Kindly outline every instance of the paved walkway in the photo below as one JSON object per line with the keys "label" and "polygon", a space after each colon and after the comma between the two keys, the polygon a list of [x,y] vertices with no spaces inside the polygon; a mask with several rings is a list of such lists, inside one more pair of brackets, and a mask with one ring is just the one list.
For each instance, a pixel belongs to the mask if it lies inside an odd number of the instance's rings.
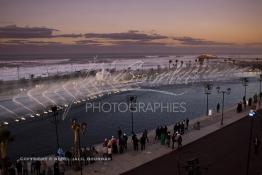
{"label": "paved walkway", "polygon": [[[83,170],[83,175],[107,175],[105,174],[111,175],[120,174],[137,167],[152,160],[162,156],[169,153],[173,150],[165,145],[161,145],[159,142],[154,140],[155,133],[154,129],[148,133],[149,142],[146,146],[146,151],[141,151],[135,152],[132,147],[131,138],[129,138],[128,142],[128,151],[122,154],[113,155],[113,161],[98,161],[91,165],[85,166]],[[220,123],[221,119],[221,113],[217,113],[211,116],[205,116],[193,119],[190,122],[189,130],[183,136],[183,145],[186,145],[197,140],[202,137],[203,137],[224,127],[239,120],[247,115],[249,111],[249,109],[241,113],[236,113],[236,105],[224,111],[224,124],[222,127]],[[193,124],[199,120],[201,127],[200,131],[193,129]],[[80,174],[80,172],[76,172],[72,170],[67,170],[65,174],[67,175],[76,174]],[[96,147],[99,152],[102,152],[102,144]],[[173,134],[173,124],[167,127]]]}

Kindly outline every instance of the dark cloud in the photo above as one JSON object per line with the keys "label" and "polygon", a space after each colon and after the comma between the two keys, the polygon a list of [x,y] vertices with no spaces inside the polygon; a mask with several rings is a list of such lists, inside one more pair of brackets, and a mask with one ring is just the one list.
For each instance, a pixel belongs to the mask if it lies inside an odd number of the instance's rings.
{"label": "dark cloud", "polygon": [[89,33],[85,34],[85,37],[88,38],[95,38],[117,40],[138,40],[147,41],[161,39],[165,39],[169,37],[163,35],[157,34],[156,33],[150,34],[142,33],[136,30],[131,30],[131,31],[119,33]]}
{"label": "dark cloud", "polygon": [[156,42],[148,41],[140,40],[136,41],[138,40],[134,41],[135,40],[131,41],[129,41],[123,40],[125,41],[121,40],[123,41],[112,41],[112,44],[115,45],[122,45],[126,46],[130,45],[130,46],[134,45],[141,46],[151,46],[156,45],[154,46],[160,45],[158,46],[163,46],[167,45],[166,43],[162,42]]}
{"label": "dark cloud", "polygon": [[1,42],[0,43],[3,44],[22,44],[28,41],[26,40],[7,40],[9,41]]}
{"label": "dark cloud", "polygon": [[135,45],[140,46],[144,46],[161,45],[166,45],[166,43],[162,42],[151,41],[143,40],[109,40],[105,41],[95,40],[88,39],[86,40],[79,40],[74,42],[78,45],[95,45],[99,46],[108,45],[117,45],[130,46]]}
{"label": "dark cloud", "polygon": [[12,25],[8,26],[0,27],[0,38],[48,38],[52,36],[53,31],[57,31],[58,30],[44,27],[19,27],[15,25]]}
{"label": "dark cloud", "polygon": [[91,45],[89,44],[95,45],[93,44],[99,45],[104,44],[96,40],[79,40],[74,42],[79,45]]}
{"label": "dark cloud", "polygon": [[59,35],[54,35],[51,37],[61,37],[68,38],[66,37],[71,38],[78,38],[84,36],[81,34],[63,34]]}
{"label": "dark cloud", "polygon": [[39,41],[23,40],[7,40],[9,41],[1,42],[0,43],[2,45],[40,45],[55,44],[61,44],[60,42],[44,41]]}
{"label": "dark cloud", "polygon": [[24,39],[31,38],[57,38],[61,37],[75,38],[82,37],[82,34],[65,34],[55,35],[52,33],[59,30],[50,28],[42,27],[19,27],[15,25],[8,25],[10,26],[6,26],[0,27],[0,38],[26,38]]}
{"label": "dark cloud", "polygon": [[218,46],[219,44],[219,46],[228,45],[235,45],[232,43],[218,42],[214,41],[210,41],[202,39],[200,39],[189,37],[173,37],[173,40],[179,41],[181,43],[179,44],[188,45],[211,45],[215,46],[214,45]]}
{"label": "dark cloud", "polygon": [[57,44],[55,45],[59,44],[63,44],[59,42],[45,41],[28,41],[24,44],[33,44],[40,45],[53,44]]}

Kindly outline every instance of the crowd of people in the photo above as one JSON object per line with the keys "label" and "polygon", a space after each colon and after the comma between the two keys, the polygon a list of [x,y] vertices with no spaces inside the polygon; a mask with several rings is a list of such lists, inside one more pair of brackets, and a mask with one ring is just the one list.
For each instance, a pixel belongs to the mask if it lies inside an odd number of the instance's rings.
{"label": "crowd of people", "polygon": [[240,101],[237,105],[237,107],[236,112],[239,113],[243,111],[244,108],[244,111],[247,107],[247,106],[251,107],[252,105],[257,103],[258,101],[258,96],[256,93],[253,97],[252,99],[252,97],[248,98],[248,99],[247,101],[245,95],[242,100],[243,101]]}
{"label": "crowd of people", "polygon": [[[64,155],[58,155],[66,158],[62,161],[54,161],[53,166],[47,165],[47,161],[23,161],[19,160],[14,164],[10,165],[8,171],[8,175],[27,175],[31,174],[36,175],[63,175],[67,167],[73,167],[75,163],[74,158],[74,148],[65,152]],[[188,119],[178,122],[174,125],[172,136],[166,125],[165,126],[157,127],[155,133],[155,141],[159,141],[161,145],[166,145],[169,147],[175,148],[175,144],[177,141],[177,146],[178,148],[182,147],[182,136],[187,129],[188,131],[189,120]],[[122,154],[128,150],[128,140],[129,138],[127,134],[123,132],[121,128],[118,128],[117,134],[117,138],[113,136],[104,140],[102,147],[102,154],[103,160],[113,160],[113,154]],[[133,151],[144,151],[146,148],[146,144],[149,143],[148,132],[145,128],[141,135],[138,136],[137,134],[133,132],[130,139],[133,147]],[[87,147],[81,148],[81,160],[83,165],[87,165],[95,163],[95,159],[91,159],[99,155],[99,153],[94,146]]]}
{"label": "crowd of people", "polygon": [[182,147],[182,136],[185,132],[185,130],[188,130],[189,124],[189,120],[187,117],[187,119],[180,122],[178,122],[174,125],[173,130],[173,134],[168,130],[167,126],[165,126],[157,127],[155,131],[155,140],[159,140],[162,146],[163,145],[167,145],[169,148],[171,145],[171,141],[172,143],[172,149],[176,148],[175,147],[175,143],[177,142],[177,144],[178,148]]}
{"label": "crowd of people", "polygon": [[[10,160],[6,161],[6,167],[8,167],[4,172],[5,175],[62,175],[66,172],[66,168],[71,168],[75,166],[77,164],[79,164],[79,159],[74,154],[74,148],[71,148],[71,150],[69,150],[64,153],[59,153],[59,150],[58,152],[54,157],[50,157],[42,158],[43,160],[40,158],[33,155],[31,157],[27,157],[31,160],[24,160],[20,158],[15,162],[13,164]],[[95,158],[98,154],[94,146],[89,146],[91,147],[87,147],[81,148],[81,159],[82,165],[87,165],[92,164],[95,162]],[[39,158],[40,160],[37,159]]]}
{"label": "crowd of people", "polygon": [[[113,135],[110,139],[106,138],[105,139],[103,143],[103,149],[102,147],[103,157],[105,158],[109,158],[109,160],[113,160],[113,154],[121,154],[127,151],[128,147],[128,139],[129,139],[127,134],[123,132],[121,128],[119,128],[117,132],[118,137],[116,139]],[[150,142],[149,141],[147,134],[147,130],[146,128],[140,138],[133,132],[132,134],[131,141],[132,139],[133,149],[134,151],[138,151],[139,149],[139,142],[141,146],[141,150],[145,150],[145,148],[146,142]]]}
{"label": "crowd of people", "polygon": [[[174,126],[173,130],[173,134],[171,136],[171,133],[166,126],[157,127],[155,131],[155,136],[154,140],[156,141],[160,141],[161,146],[162,145],[166,145],[169,147],[175,148],[175,144],[176,142],[179,149],[182,145],[182,136],[188,128],[189,126],[189,119],[187,119],[180,122],[177,122]],[[113,136],[110,138],[105,138],[105,139],[102,146],[102,154],[104,158],[108,158],[108,160],[113,160],[113,155],[116,154],[122,154],[128,150],[128,140],[129,138],[127,134],[123,132],[121,128],[118,128],[117,133],[117,138]],[[132,134],[130,138],[131,140],[132,146],[134,151],[140,151],[138,150],[144,151],[146,148],[146,144],[149,143],[148,130],[144,129],[142,133],[138,135],[136,133],[132,132]]]}
{"label": "crowd of people", "polygon": [[11,163],[5,171],[2,170],[2,173],[8,175],[64,175],[65,171],[65,165],[63,161],[53,161],[55,162],[51,165],[53,166],[47,164],[47,161],[42,161],[38,160],[28,161],[18,160],[14,163]]}

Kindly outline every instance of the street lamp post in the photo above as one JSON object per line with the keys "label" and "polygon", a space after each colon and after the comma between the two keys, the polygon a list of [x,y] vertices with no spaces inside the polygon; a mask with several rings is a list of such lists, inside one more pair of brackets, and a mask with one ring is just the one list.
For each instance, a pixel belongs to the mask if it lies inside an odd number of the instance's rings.
{"label": "street lamp post", "polygon": [[213,87],[214,86],[210,83],[206,83],[204,86],[204,88],[205,92],[203,93],[205,93],[207,98],[205,99],[207,100],[206,105],[207,103],[206,110],[206,114],[208,117],[209,104],[209,100],[208,96],[211,94]]}
{"label": "street lamp post", "polygon": [[256,112],[254,110],[250,110],[249,115],[248,115],[250,119],[250,127],[249,136],[248,151],[246,169],[246,175],[250,174],[249,173],[250,157],[251,147],[253,135],[253,127],[254,119],[256,116]]}
{"label": "street lamp post", "polygon": [[135,111],[135,107],[137,96],[128,96],[129,111],[131,112],[131,128],[132,134],[134,132],[133,121],[133,112]]}
{"label": "street lamp post", "polygon": [[72,131],[73,129],[73,134],[75,150],[75,155],[79,157],[80,170],[81,174],[81,175],[83,174],[82,169],[84,168],[82,168],[81,151],[81,145],[80,134],[83,134],[84,136],[87,126],[88,125],[84,122],[78,122],[77,119],[73,119],[71,126]]}
{"label": "street lamp post", "polygon": [[243,77],[242,80],[242,84],[244,87],[244,96],[246,99],[246,88],[248,85],[249,80],[248,79],[247,77]]}
{"label": "street lamp post", "polygon": [[225,94],[228,95],[230,94],[231,90],[232,89],[228,88],[225,90],[221,90],[221,89],[219,86],[215,89],[217,89],[217,93],[220,94],[222,94],[222,114],[221,121],[221,125],[223,125],[224,115],[224,98]]}
{"label": "street lamp post", "polygon": [[262,78],[262,74],[260,74],[259,77],[259,98],[261,101],[261,94],[262,96],[261,91],[261,86]]}
{"label": "street lamp post", "polygon": [[56,137],[57,149],[58,150],[60,148],[59,141],[58,126],[59,119],[58,110],[57,106],[53,106],[51,109],[53,113],[53,122],[55,126]]}

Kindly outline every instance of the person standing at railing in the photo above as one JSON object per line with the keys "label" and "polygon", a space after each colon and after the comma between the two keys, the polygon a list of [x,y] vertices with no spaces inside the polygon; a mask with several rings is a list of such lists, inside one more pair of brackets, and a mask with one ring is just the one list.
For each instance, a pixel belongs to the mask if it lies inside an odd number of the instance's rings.
{"label": "person standing at railing", "polygon": [[217,113],[221,112],[220,111],[220,103],[217,103],[217,107],[216,110],[217,108]]}

